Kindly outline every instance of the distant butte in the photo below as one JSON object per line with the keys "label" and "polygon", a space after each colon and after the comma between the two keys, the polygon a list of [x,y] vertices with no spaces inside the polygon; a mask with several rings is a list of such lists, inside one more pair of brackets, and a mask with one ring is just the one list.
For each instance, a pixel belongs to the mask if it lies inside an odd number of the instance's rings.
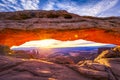
{"label": "distant butte", "polygon": [[87,16],[81,16],[74,14],[66,12],[68,11],[63,10],[53,11],[55,10],[48,11],[40,10],[26,10],[26,11],[8,12],[0,12],[0,44],[8,45],[11,46],[15,45],[19,45],[25,42],[33,40],[38,40],[52,38],[60,40],[69,40],[84,39],[99,42],[115,44],[120,45],[120,17],[110,17],[102,18]]}

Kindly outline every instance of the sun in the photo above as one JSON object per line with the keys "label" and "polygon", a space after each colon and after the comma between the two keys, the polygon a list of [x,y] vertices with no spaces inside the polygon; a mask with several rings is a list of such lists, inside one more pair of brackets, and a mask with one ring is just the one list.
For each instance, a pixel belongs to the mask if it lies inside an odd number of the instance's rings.
{"label": "sun", "polygon": [[60,42],[61,44],[61,41],[52,39],[45,39],[41,40],[38,40],[27,42],[22,45],[19,46],[28,47],[34,47],[32,46],[43,48],[52,48],[59,44]]}
{"label": "sun", "polygon": [[73,36],[76,38],[78,38],[78,35],[76,34]]}
{"label": "sun", "polygon": [[46,39],[44,40],[40,40],[42,41],[38,43],[39,45],[40,46],[46,48],[44,47],[49,48],[53,46],[51,45],[55,45],[55,43],[59,42],[56,40],[51,40],[53,39],[50,40]]}

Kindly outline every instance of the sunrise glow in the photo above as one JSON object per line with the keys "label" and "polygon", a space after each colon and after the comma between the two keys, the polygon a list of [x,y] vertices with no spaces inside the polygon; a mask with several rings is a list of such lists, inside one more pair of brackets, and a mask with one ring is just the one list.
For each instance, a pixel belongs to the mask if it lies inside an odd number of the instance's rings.
{"label": "sunrise glow", "polygon": [[111,46],[115,46],[111,44],[97,43],[92,41],[82,40],[82,39],[70,41],[63,41],[52,39],[44,39],[46,40],[42,40],[30,41],[25,43],[19,46],[12,46],[11,49],[23,48],[28,47],[26,48],[31,47],[45,48],[60,48],[64,47],[62,48],[67,47],[84,47],[97,46],[108,46],[106,45]]}
{"label": "sunrise glow", "polygon": [[76,34],[73,36],[76,38],[78,38],[78,35]]}

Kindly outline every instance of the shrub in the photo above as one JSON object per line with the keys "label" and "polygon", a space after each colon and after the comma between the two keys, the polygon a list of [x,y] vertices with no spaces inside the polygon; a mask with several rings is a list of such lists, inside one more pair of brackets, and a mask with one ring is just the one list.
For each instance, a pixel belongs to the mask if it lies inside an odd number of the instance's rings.
{"label": "shrub", "polygon": [[21,14],[20,17],[20,19],[28,19],[32,17],[26,14]]}
{"label": "shrub", "polygon": [[6,55],[10,53],[10,48],[9,47],[4,45],[0,45],[0,55]]}
{"label": "shrub", "polygon": [[64,14],[64,18],[67,19],[71,19],[73,17],[69,14]]}
{"label": "shrub", "polygon": [[56,14],[49,14],[48,13],[47,18],[58,18],[60,16]]}
{"label": "shrub", "polygon": [[10,16],[6,19],[15,20],[22,20],[31,18],[31,16],[26,14],[18,14]]}

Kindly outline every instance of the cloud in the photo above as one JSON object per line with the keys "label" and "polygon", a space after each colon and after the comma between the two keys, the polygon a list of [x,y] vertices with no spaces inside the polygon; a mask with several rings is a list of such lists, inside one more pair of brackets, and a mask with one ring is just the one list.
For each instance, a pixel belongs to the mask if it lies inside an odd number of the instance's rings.
{"label": "cloud", "polygon": [[40,0],[1,0],[2,3],[0,3],[0,9],[1,13],[3,11],[12,11],[25,10],[32,10],[39,9],[39,6]]}
{"label": "cloud", "polygon": [[39,4],[39,0],[21,0],[21,4],[23,8],[23,9],[28,10],[32,10],[39,9],[39,5],[37,4]]}
{"label": "cloud", "polygon": [[52,10],[56,8],[53,6],[57,6],[58,10],[59,9],[67,10],[68,12],[75,13],[81,15],[94,16],[98,16],[105,11],[106,11],[113,7],[117,4],[118,0],[102,0],[97,3],[94,4],[94,5],[91,3],[88,4],[88,3],[85,5],[79,5],[74,1],[68,0],[70,1],[64,1],[60,2],[55,0],[51,2],[50,0],[49,0],[45,7],[42,9],[48,10]]}
{"label": "cloud", "polygon": [[118,0],[104,0],[100,2],[94,6],[93,6],[91,10],[93,10],[94,13],[92,14],[97,16],[103,12],[108,10],[113,7],[117,4]]}
{"label": "cloud", "polygon": [[[86,2],[82,3],[82,1],[80,2],[79,0],[78,2],[75,0],[49,0],[43,1],[42,5],[41,7],[40,2],[40,1],[42,2],[41,0],[0,0],[0,12],[7,11],[12,11],[27,10],[38,10],[42,8],[44,10],[67,10],[69,12],[77,14],[83,16],[104,16],[105,13],[105,16],[110,16],[111,13],[112,15],[116,14],[115,12],[110,13],[107,15],[106,13],[115,6],[116,6],[117,3],[119,3],[119,0],[97,0],[99,1],[93,0],[89,0]],[[120,14],[119,13],[117,10],[117,14]]]}
{"label": "cloud", "polygon": [[51,1],[49,0],[45,6],[44,5],[43,10],[54,10],[55,0],[54,1],[52,0]]}

